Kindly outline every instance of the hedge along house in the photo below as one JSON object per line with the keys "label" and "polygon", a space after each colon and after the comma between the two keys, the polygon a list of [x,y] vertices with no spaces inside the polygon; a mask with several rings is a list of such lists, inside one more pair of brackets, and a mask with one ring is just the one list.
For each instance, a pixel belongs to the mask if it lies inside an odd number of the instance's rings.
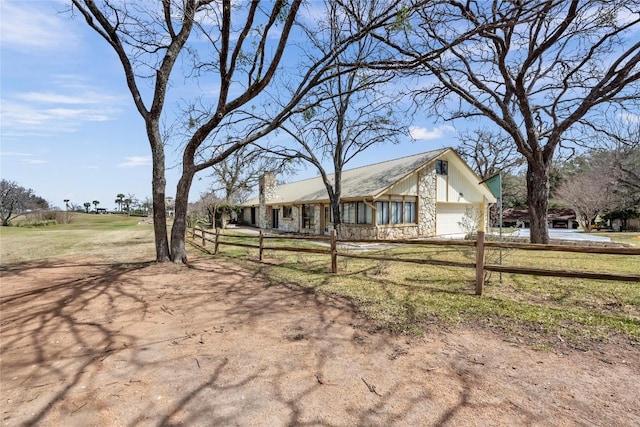
{"label": "hedge along house", "polygon": [[[446,148],[343,171],[341,202],[342,223],[339,228],[339,237],[349,239],[406,239],[410,238],[455,235],[467,232],[460,224],[471,209],[487,218],[489,204],[497,202],[489,189],[453,149]],[[277,186],[274,174],[266,174],[261,177],[258,196],[244,203],[243,222],[260,228],[319,235],[328,234],[333,227],[332,212],[328,195],[322,179],[318,177]]]}

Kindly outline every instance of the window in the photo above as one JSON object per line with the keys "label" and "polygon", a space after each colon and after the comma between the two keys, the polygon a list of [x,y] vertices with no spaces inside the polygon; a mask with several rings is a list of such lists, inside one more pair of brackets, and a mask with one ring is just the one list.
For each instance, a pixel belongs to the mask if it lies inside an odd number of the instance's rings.
{"label": "window", "polygon": [[378,201],[380,202],[376,202],[377,216],[377,223],[380,224],[389,224],[389,202],[382,202]]}
{"label": "window", "polygon": [[342,222],[348,224],[355,224],[357,217],[356,207],[356,203],[342,203],[341,206]]}
{"label": "window", "polygon": [[346,224],[372,224],[372,218],[373,212],[370,206],[363,202],[351,202],[347,203],[342,203],[341,206],[342,222]]}
{"label": "window", "polygon": [[391,223],[394,224],[401,224],[403,221],[403,203],[401,202],[391,202]]}
{"label": "window", "polygon": [[414,202],[405,202],[404,205],[404,223],[415,223],[416,221],[415,212],[416,214],[416,203]]}
{"label": "window", "polygon": [[372,207],[363,202],[357,202],[357,224],[372,224]]}
{"label": "window", "polygon": [[283,214],[283,218],[291,218],[292,216],[292,207],[290,206],[283,206],[283,210],[282,208]]}
{"label": "window", "polygon": [[436,163],[436,174],[441,175],[448,175],[448,162],[443,160],[437,160]]}
{"label": "window", "polygon": [[377,218],[377,224],[416,224],[416,208],[417,204],[414,198],[413,201],[402,201],[382,202],[380,201],[376,202]]}
{"label": "window", "polygon": [[302,205],[302,212],[303,228],[310,229],[315,227],[315,205]]}

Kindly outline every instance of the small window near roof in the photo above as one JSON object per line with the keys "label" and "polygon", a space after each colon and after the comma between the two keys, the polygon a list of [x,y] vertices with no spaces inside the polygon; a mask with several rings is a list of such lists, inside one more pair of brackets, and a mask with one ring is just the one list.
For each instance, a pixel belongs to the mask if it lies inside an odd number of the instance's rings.
{"label": "small window near roof", "polygon": [[436,174],[441,175],[448,175],[448,162],[443,160],[437,160],[436,163]]}
{"label": "small window near roof", "polygon": [[292,216],[292,207],[290,206],[283,206],[283,217],[286,218],[291,218]]}

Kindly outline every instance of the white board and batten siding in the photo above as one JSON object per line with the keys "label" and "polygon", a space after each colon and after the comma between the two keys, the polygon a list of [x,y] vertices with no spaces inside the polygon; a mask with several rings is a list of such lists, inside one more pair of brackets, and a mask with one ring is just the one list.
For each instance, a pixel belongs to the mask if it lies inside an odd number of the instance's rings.
{"label": "white board and batten siding", "polygon": [[399,181],[389,188],[385,193],[391,195],[410,195],[414,196],[418,193],[417,177],[415,173]]}
{"label": "white board and batten siding", "polygon": [[475,177],[466,170],[462,168],[460,163],[457,159],[447,158],[449,160],[448,167],[448,175],[436,175],[436,189],[437,193],[436,216],[436,235],[441,236],[459,236],[465,232],[460,225],[464,218],[468,208],[474,208],[478,209],[483,199],[483,195]]}

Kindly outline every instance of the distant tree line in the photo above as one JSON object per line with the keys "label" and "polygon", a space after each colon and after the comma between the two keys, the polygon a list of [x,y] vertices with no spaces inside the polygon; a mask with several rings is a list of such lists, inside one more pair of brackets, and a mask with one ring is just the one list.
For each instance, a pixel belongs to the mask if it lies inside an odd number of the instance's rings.
{"label": "distant tree line", "polygon": [[10,221],[20,215],[31,212],[41,210],[45,210],[49,209],[49,203],[41,197],[36,195],[33,190],[21,186],[14,181],[3,179],[0,182],[0,219],[2,222],[2,226],[6,226],[10,225]]}

